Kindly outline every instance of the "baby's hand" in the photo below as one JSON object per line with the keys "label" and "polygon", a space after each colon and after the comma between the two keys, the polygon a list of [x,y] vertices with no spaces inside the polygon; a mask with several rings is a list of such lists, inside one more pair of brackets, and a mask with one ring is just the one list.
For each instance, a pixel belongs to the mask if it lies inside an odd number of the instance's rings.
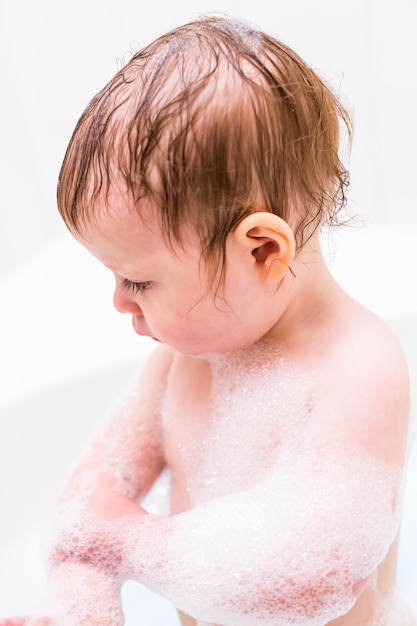
{"label": "baby's hand", "polygon": [[62,563],[56,571],[52,574],[46,595],[30,616],[0,620],[0,626],[123,626],[124,620],[121,605],[120,586],[112,579],[103,572],[88,564],[76,563]]}
{"label": "baby's hand", "polygon": [[125,540],[129,533],[132,524],[143,518],[147,517],[147,513],[132,500],[113,488],[114,477],[102,476],[99,480],[93,493],[82,498],[75,498],[63,504],[58,512],[55,522],[51,530],[50,541],[49,560],[52,568],[58,567],[61,563],[68,562],[89,563],[121,582],[126,575],[126,556],[127,546]]}
{"label": "baby's hand", "polygon": [[89,497],[89,504],[92,512],[100,518],[106,520],[116,520],[124,517],[146,515],[146,513],[136,502],[114,489],[114,478],[107,475],[102,475],[93,494]]}
{"label": "baby's hand", "polygon": [[109,531],[109,526],[117,525],[117,521],[131,515],[146,514],[140,507],[126,497],[112,489],[109,483],[103,481],[99,488],[90,498],[69,502],[69,512],[62,508],[62,525],[57,529],[56,536],[52,541],[52,552],[50,558],[52,568],[47,593],[31,615],[0,620],[0,626],[121,626],[124,622],[120,599],[120,579],[118,575],[122,546],[113,543],[114,533]]}

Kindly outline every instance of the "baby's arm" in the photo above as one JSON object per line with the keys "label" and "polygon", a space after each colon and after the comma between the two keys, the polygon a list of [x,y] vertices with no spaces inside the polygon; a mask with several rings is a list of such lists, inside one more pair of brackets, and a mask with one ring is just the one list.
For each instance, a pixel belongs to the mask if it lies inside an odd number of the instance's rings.
{"label": "baby's arm", "polygon": [[47,593],[44,598],[30,615],[0,620],[0,626],[121,626],[124,622],[120,597],[120,584],[101,570],[89,564],[78,562],[65,562],[58,566],[51,574]]}
{"label": "baby's arm", "polygon": [[62,546],[62,534],[63,524],[70,533],[72,527],[79,527],[82,523],[83,511],[88,510],[88,500],[94,497],[101,501],[103,515],[111,517],[113,509],[117,507],[118,515],[127,515],[138,510],[136,500],[146,494],[164,467],[164,452],[160,410],[164,395],[165,386],[171,360],[170,348],[160,347],[152,355],[140,379],[118,403],[70,475],[61,495],[49,532],[50,563],[56,566],[63,560],[71,559],[72,555],[68,542]]}
{"label": "baby's arm", "polygon": [[11,619],[3,622],[9,626],[45,626],[73,624],[69,616],[78,616],[75,621],[76,625],[101,626],[118,626],[123,623],[120,600],[121,578],[103,569],[96,567],[82,558],[73,558],[67,546],[60,545],[62,521],[71,518],[70,524],[79,527],[81,518],[89,500],[95,498],[100,502],[103,515],[111,517],[116,507],[119,515],[128,515],[140,510],[134,500],[145,494],[158,476],[164,465],[163,444],[159,411],[165,388],[165,380],[170,366],[171,354],[169,349],[161,347],[153,353],[139,381],[118,404],[94,439],[70,475],[61,495],[50,533],[51,569],[45,597],[37,607],[32,617]]}
{"label": "baby's arm", "polygon": [[171,360],[171,349],[161,345],[151,356],[139,380],[129,390],[115,406],[86,451],[70,475],[61,495],[60,502],[64,503],[75,498],[93,493],[102,482],[111,483],[117,491],[134,500],[145,494],[160,473],[164,465],[163,437],[160,416],[160,410]]}
{"label": "baby's arm", "polygon": [[[173,517],[159,517],[146,514],[140,509],[124,517],[116,512],[111,516],[104,510],[102,500],[92,497],[79,528],[71,527],[61,543],[71,545],[74,536],[80,541],[78,558],[88,558],[92,564],[122,578],[134,578],[164,596],[185,612],[211,623],[245,626],[294,622],[308,626],[325,623],[345,613],[352,607],[364,584],[384,558],[398,531],[398,512],[394,505],[400,481],[399,469],[366,456],[347,455],[343,450],[320,450],[311,455],[307,448],[298,450],[299,460],[288,458],[267,479],[248,490],[220,498]],[[113,498],[110,490],[106,500]]]}

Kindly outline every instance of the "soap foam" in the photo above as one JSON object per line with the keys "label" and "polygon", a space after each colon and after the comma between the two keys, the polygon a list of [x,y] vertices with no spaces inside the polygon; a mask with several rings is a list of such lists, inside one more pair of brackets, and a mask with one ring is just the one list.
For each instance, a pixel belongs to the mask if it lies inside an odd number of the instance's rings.
{"label": "soap foam", "polygon": [[[399,521],[398,509],[392,507],[401,478],[397,469],[362,457],[351,456],[341,451],[321,455],[321,474],[305,473],[305,457],[285,471],[285,463],[280,473],[241,493],[197,506],[193,511],[167,520],[167,539],[151,532],[146,534],[146,557],[149,563],[140,573],[143,582],[169,598],[181,609],[203,620],[228,626],[269,626],[273,623],[294,624],[301,626],[320,626],[348,612],[356,600],[353,588],[358,581],[368,578],[384,558],[398,531]],[[154,550],[160,567],[155,568]]]}
{"label": "soap foam", "polygon": [[[302,437],[310,416],[312,391],[311,382],[305,375],[295,371],[287,361],[282,350],[269,347],[267,352],[262,344],[256,345],[245,351],[245,357],[239,352],[226,355],[210,355],[213,376],[211,394],[206,414],[193,416],[193,420],[199,424],[199,439],[196,447],[194,432],[184,438],[178,446],[188,484],[190,499],[194,505],[210,499],[248,487],[271,469],[282,447],[288,440]],[[172,408],[168,401],[165,409],[168,414],[176,411],[181,416],[186,409],[185,404]]]}
{"label": "soap foam", "polygon": [[[103,430],[98,442],[102,448],[103,460],[116,479],[115,488],[125,495],[134,499],[141,490],[141,486],[146,480],[146,475],[149,466],[158,462],[162,457],[162,433],[160,421],[160,408],[163,398],[163,390],[154,394],[153,399],[144,398],[144,394],[133,387],[128,395],[114,407],[107,426]],[[140,415],[145,415],[147,419],[139,419]],[[142,445],[145,440],[146,448]]]}
{"label": "soap foam", "polygon": [[368,626],[412,626],[413,622],[409,611],[407,608],[401,593],[396,584],[384,595],[377,592],[377,601],[370,625]]}
{"label": "soap foam", "polygon": [[[314,398],[312,381],[292,369],[283,354],[271,352],[269,361],[253,352],[250,360],[233,362],[233,358],[213,358],[213,390],[208,409],[209,418],[197,448],[192,438],[181,443],[180,450],[194,509],[169,517],[130,517],[117,520],[101,520],[88,509],[88,500],[75,500],[62,508],[52,543],[68,560],[84,558],[120,583],[127,578],[134,578],[165,597],[185,612],[209,623],[231,626],[269,626],[273,623],[298,626],[322,626],[348,612],[356,602],[355,585],[370,576],[384,559],[398,532],[402,473],[399,467],[379,461],[363,451],[348,450],[331,442],[321,447],[313,446],[308,436]],[[398,601],[383,601],[372,626],[392,626],[387,620],[399,615]],[[172,408],[167,400],[165,420],[169,419]]]}
{"label": "soap foam", "polygon": [[[201,440],[195,445],[194,433],[178,445],[194,510],[167,524],[167,542],[149,536],[148,550],[159,552],[161,579],[153,566],[142,571],[142,580],[187,612],[209,622],[232,626],[269,626],[274,623],[320,626],[348,612],[356,601],[355,586],[369,577],[385,557],[399,529],[399,493],[402,483],[402,473],[399,467],[381,462],[361,450],[349,451],[331,441],[325,431],[313,441],[324,441],[321,448],[311,442],[309,428],[314,402],[314,380],[294,368],[281,350],[259,344],[241,354],[209,356],[214,376],[208,414],[192,415],[201,429]],[[168,401],[166,408],[168,420],[173,409]]]}
{"label": "soap foam", "polygon": [[163,470],[163,438],[160,420],[161,406],[164,395],[164,389],[156,390],[151,398],[141,392],[137,380],[122,396],[115,401],[95,432],[91,443],[69,477],[68,483],[63,488],[62,501],[68,500],[80,493],[86,496],[93,494],[101,479],[103,471],[113,478],[113,486],[117,491],[134,500],[149,489],[149,474],[154,475]]}
{"label": "soap foam", "polygon": [[81,565],[70,563],[63,563],[50,580],[48,597],[37,606],[31,615],[32,618],[46,619],[49,626],[121,626],[124,622],[121,601],[120,587],[117,582],[108,577],[91,565]]}

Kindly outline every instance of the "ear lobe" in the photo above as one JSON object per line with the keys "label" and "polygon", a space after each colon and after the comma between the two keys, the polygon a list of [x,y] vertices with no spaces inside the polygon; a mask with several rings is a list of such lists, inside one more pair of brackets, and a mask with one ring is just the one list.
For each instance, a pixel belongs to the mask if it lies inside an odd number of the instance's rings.
{"label": "ear lobe", "polygon": [[235,241],[245,252],[251,256],[256,268],[260,273],[263,281],[267,284],[276,284],[283,279],[287,271],[291,271],[289,267],[295,255],[295,240],[292,230],[286,221],[274,214],[266,212],[255,212],[242,220],[233,233]]}

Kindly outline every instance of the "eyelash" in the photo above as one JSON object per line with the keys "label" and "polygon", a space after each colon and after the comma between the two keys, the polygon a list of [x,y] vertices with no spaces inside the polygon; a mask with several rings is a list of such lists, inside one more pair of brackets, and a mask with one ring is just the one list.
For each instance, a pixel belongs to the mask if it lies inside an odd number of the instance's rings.
{"label": "eyelash", "polygon": [[150,288],[151,284],[151,282],[149,281],[133,282],[125,278],[122,281],[122,288],[128,290],[132,290],[135,294],[141,292],[145,291]]}

